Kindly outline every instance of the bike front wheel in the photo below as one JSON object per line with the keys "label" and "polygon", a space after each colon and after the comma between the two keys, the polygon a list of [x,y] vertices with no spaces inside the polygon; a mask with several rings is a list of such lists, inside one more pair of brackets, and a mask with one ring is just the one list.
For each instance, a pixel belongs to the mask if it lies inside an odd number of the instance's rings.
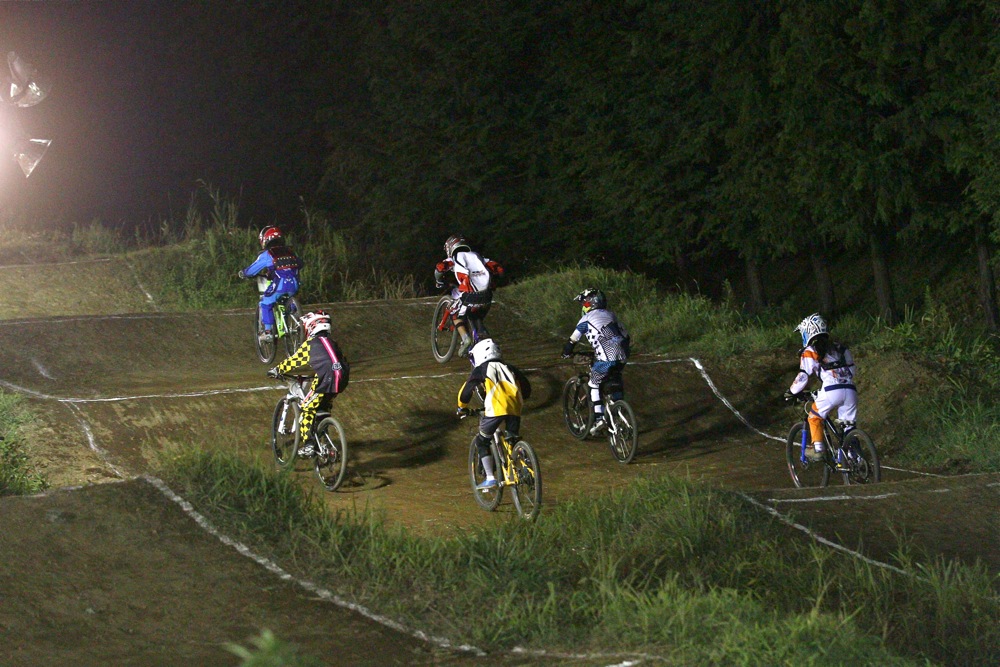
{"label": "bike front wheel", "polygon": [[292,356],[304,340],[304,332],[301,325],[301,312],[297,301],[294,297],[290,297],[283,308],[283,314],[285,325],[284,343],[287,356]]}
{"label": "bike front wheel", "polygon": [[877,451],[870,436],[862,430],[855,428],[845,436],[842,454],[850,471],[844,473],[844,484],[868,484],[879,483],[881,476],[880,463]]}
{"label": "bike front wheel", "polygon": [[348,458],[348,448],[346,438],[342,427],[334,417],[328,417],[321,420],[315,430],[317,450],[314,460],[314,465],[316,473],[326,490],[335,491],[341,484],[346,474]]}
{"label": "bike front wheel", "polygon": [[298,425],[299,407],[297,402],[282,398],[278,402],[275,408],[272,423],[272,436],[271,440],[272,450],[277,466],[282,469],[289,468],[293,465],[296,457],[299,443]]}
{"label": "bike front wheel", "polygon": [[453,301],[450,296],[444,296],[439,301],[434,311],[431,333],[431,343],[433,356],[440,363],[446,363],[451,359],[457,347],[458,331],[451,321],[450,311]]}
{"label": "bike front wheel", "polygon": [[627,464],[633,460],[637,450],[637,438],[638,434],[636,418],[630,405],[624,399],[610,403],[606,417],[608,421],[608,435],[611,452],[618,463]]}
{"label": "bike front wheel", "polygon": [[[786,458],[789,472],[796,487],[824,487],[828,485],[830,470],[825,459],[816,462],[802,461],[802,452],[803,442],[809,443],[809,429],[808,424],[801,422],[792,427],[786,441]],[[803,441],[803,431],[805,436],[805,441]]]}
{"label": "bike front wheel", "polygon": [[269,341],[265,341],[261,339],[261,335],[265,330],[262,318],[261,308],[258,306],[255,319],[254,330],[254,339],[255,347],[259,360],[265,364],[270,364],[274,361],[277,345],[274,337]]}
{"label": "bike front wheel", "polygon": [[514,445],[512,450],[514,479],[513,484],[513,498],[515,506],[521,518],[531,521],[538,517],[542,501],[542,482],[539,464],[533,448],[526,441],[520,441]]}
{"label": "bike front wheel", "polygon": [[[469,476],[472,491],[477,504],[483,509],[489,511],[494,511],[499,504],[502,496],[502,488],[499,484],[489,489],[479,489],[478,487],[486,478],[486,473],[478,453],[474,437],[470,445],[468,462],[469,466]],[[495,447],[491,447],[494,460],[494,469],[499,472],[501,468],[501,463],[498,457]]]}
{"label": "bike front wheel", "polygon": [[590,405],[589,394],[590,390],[585,377],[577,376],[569,379],[564,386],[563,390],[562,401],[564,418],[568,429],[574,438],[581,440],[586,439],[593,424],[593,411]]}

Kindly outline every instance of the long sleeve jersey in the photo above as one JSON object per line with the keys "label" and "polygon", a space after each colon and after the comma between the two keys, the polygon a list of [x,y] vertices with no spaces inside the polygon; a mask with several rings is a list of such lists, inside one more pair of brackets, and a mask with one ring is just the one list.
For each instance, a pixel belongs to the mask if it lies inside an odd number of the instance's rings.
{"label": "long sleeve jersey", "polygon": [[316,391],[323,393],[339,393],[346,388],[349,377],[349,365],[336,342],[332,340],[323,332],[304,341],[293,355],[279,363],[277,367],[278,372],[282,374],[289,374],[294,370],[309,367],[319,379]]}
{"label": "long sleeve jersey", "polygon": [[531,386],[526,376],[514,366],[501,361],[487,361],[474,368],[460,390],[458,398],[458,407],[467,408],[477,385],[483,385],[485,390],[484,411],[485,416],[494,417],[511,415],[520,416],[524,400],[530,398]]}
{"label": "long sleeve jersey", "polygon": [[470,251],[461,251],[454,254],[454,259],[446,259],[438,263],[435,268],[435,278],[439,283],[448,272],[454,272],[460,293],[480,292],[489,289],[491,285],[491,275],[503,276],[504,270],[499,263],[483,257],[478,253]]}
{"label": "long sleeve jersey", "polygon": [[852,355],[849,349],[839,344],[835,344],[821,360],[818,353],[811,345],[802,349],[800,359],[800,369],[788,391],[798,394],[805,389],[811,376],[819,376],[824,390],[836,389],[856,386],[854,380],[856,369]]}
{"label": "long sleeve jersey", "polygon": [[629,335],[625,327],[618,320],[616,316],[612,311],[605,309],[593,309],[582,316],[570,337],[570,341],[575,344],[585,336],[595,351],[595,361],[626,361],[629,353]]}
{"label": "long sleeve jersey", "polygon": [[263,250],[252,264],[244,270],[243,274],[249,277],[257,275],[265,271],[268,278],[273,281],[297,281],[298,272],[302,265],[301,259],[288,246],[277,246]]}

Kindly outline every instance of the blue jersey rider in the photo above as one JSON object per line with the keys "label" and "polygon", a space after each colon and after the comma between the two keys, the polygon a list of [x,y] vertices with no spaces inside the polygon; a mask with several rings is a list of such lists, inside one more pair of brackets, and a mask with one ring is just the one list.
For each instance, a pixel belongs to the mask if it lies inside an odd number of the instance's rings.
{"label": "blue jersey rider", "polygon": [[298,274],[303,262],[285,243],[282,231],[277,226],[269,226],[262,229],[258,236],[262,250],[253,263],[245,269],[239,271],[239,278],[251,278],[260,275],[266,276],[270,283],[260,297],[260,310],[263,330],[258,333],[262,342],[271,342],[274,338],[275,321],[273,307],[277,300],[284,295],[296,295],[299,286]]}
{"label": "blue jersey rider", "polygon": [[628,332],[612,311],[608,310],[606,296],[600,290],[587,288],[577,295],[574,300],[581,303],[582,316],[562,351],[562,357],[567,358],[571,356],[576,343],[585,336],[594,349],[594,358],[590,371],[589,385],[595,420],[590,434],[594,436],[606,427],[600,391],[601,383],[610,377],[621,380],[621,372],[627,361],[630,351],[630,338]]}

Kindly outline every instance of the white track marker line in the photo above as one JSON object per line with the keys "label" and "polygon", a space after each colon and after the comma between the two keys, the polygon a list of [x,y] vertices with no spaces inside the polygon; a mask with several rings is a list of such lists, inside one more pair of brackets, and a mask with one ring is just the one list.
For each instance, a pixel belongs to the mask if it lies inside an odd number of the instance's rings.
{"label": "white track marker line", "polygon": [[73,413],[81,427],[87,439],[89,448],[121,479],[128,478],[111,461],[110,455],[102,448],[97,443],[96,439],[90,426],[83,415],[81,410],[77,406],[66,403],[67,408]]}
{"label": "white track marker line", "polygon": [[74,260],[57,262],[39,263],[32,263],[9,265],[4,265],[0,266],[0,269],[25,268],[34,268],[80,264],[88,263],[109,262],[112,258],[108,257],[106,258],[89,259],[79,260]]}
{"label": "white track marker line", "polygon": [[893,565],[872,559],[854,550],[822,537],[807,527],[792,521],[772,507],[758,501],[745,493],[736,491],[736,493],[748,502],[774,516],[781,522],[805,533],[818,542],[834,549],[844,552],[872,565],[878,566],[900,574],[918,579],[915,575]]}
{"label": "white track marker line", "polygon": [[163,480],[151,475],[142,475],[141,478],[155,487],[169,499],[175,503],[204,530],[245,557],[254,561],[283,580],[292,582],[323,599],[340,607],[357,613],[372,621],[391,629],[430,643],[442,648],[462,651],[484,657],[488,654],[475,646],[467,645],[457,645],[444,638],[428,634],[420,630],[415,630],[389,618],[375,613],[361,605],[347,601],[330,591],[309,580],[296,578],[273,561],[257,554],[243,544],[222,533],[203,515],[196,510],[191,503],[173,491]]}
{"label": "white track marker line", "polygon": [[146,288],[141,281],[132,263],[127,258],[123,258],[126,265],[130,271],[139,289],[144,293],[149,303],[155,306],[157,305],[151,293]]}
{"label": "white track marker line", "polygon": [[33,358],[32,357],[31,361],[34,366],[42,376],[48,379],[56,379],[37,359]]}
{"label": "white track marker line", "polygon": [[868,496],[855,496],[845,495],[829,496],[806,498],[792,498],[788,499],[774,498],[769,498],[768,502],[776,504],[781,503],[803,503],[833,501],[878,500],[889,498],[900,494],[894,492],[885,494]]}

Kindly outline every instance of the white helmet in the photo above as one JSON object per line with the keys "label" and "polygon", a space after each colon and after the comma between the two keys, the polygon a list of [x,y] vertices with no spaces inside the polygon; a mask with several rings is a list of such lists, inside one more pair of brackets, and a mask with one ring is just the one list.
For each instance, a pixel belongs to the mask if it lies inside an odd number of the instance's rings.
{"label": "white helmet", "polygon": [[471,350],[472,363],[475,368],[484,363],[500,359],[501,355],[501,351],[498,345],[490,338],[479,341]]}
{"label": "white helmet", "polygon": [[328,314],[321,310],[310,312],[303,316],[301,321],[308,338],[312,338],[319,333],[323,331],[329,332],[331,329],[330,319]]}
{"label": "white helmet", "polygon": [[800,332],[802,336],[803,346],[808,346],[815,337],[828,332],[827,324],[823,317],[817,312],[805,318],[794,330]]}

